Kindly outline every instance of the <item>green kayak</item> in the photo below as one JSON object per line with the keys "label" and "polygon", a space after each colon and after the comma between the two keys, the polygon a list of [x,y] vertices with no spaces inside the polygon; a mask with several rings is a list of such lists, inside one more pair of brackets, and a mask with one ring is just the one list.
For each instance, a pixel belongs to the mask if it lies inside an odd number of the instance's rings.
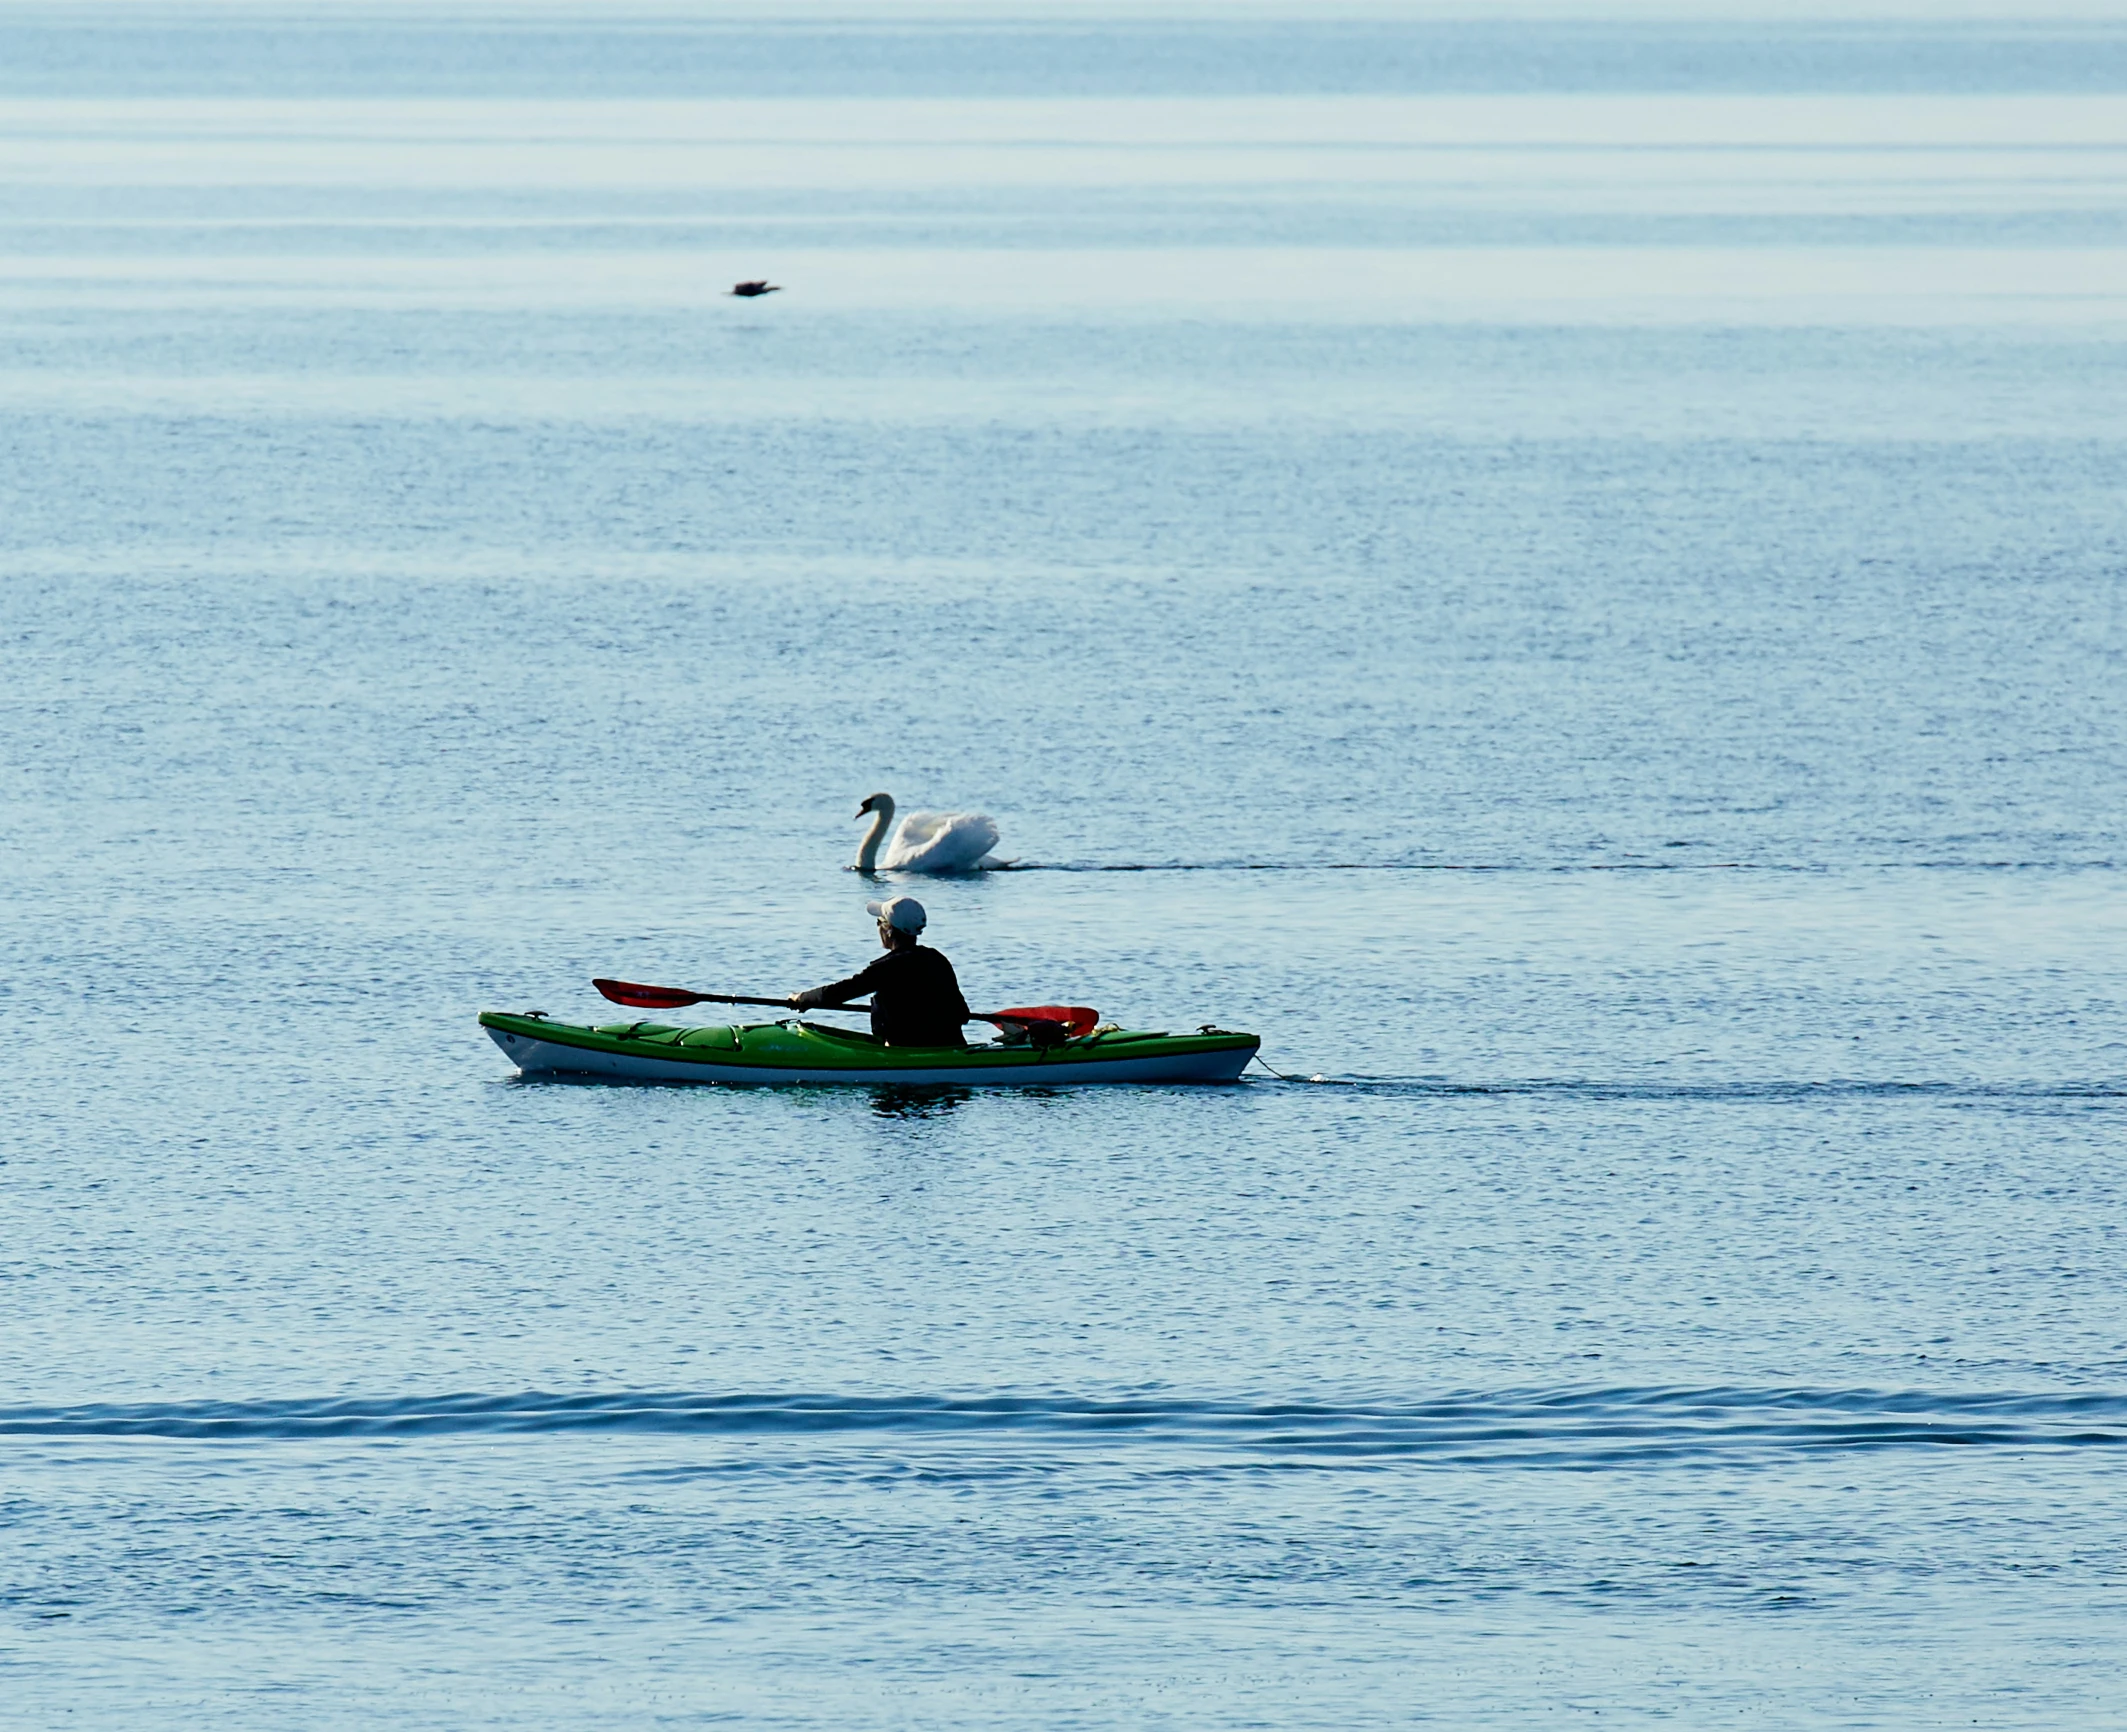
{"label": "green kayak", "polygon": [[1260,1047],[1259,1036],[1209,1028],[1187,1035],[1105,1028],[1052,1046],[986,1044],[955,1048],[886,1046],[869,1034],[797,1020],[738,1026],[680,1027],[645,1020],[594,1026],[563,1023],[540,1016],[482,1012],[479,1022],[523,1075],[673,1082],[760,1084],[841,1084],[1074,1085],[1098,1083],[1234,1082]]}

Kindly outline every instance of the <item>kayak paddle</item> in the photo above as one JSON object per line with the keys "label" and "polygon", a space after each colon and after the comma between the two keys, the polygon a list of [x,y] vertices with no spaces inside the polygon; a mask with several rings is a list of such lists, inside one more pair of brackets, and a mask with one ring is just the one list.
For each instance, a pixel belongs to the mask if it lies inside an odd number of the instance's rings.
{"label": "kayak paddle", "polygon": [[714,994],[599,978],[591,983],[604,996],[613,1002],[637,1008],[680,1008],[699,1003],[714,1003],[769,1006],[790,1009],[787,1000]]}
{"label": "kayak paddle", "polygon": [[[760,1006],[788,1010],[793,1008],[786,999],[717,994],[598,978],[591,983],[608,1000],[634,1008],[670,1009],[705,1003]],[[1099,1022],[1099,1011],[1084,1006],[1043,1006],[1008,1009],[997,1013],[970,1013],[970,1019],[1001,1025],[1006,1023],[1060,1027],[1067,1038],[1089,1034]],[[868,1004],[814,1007],[814,1008],[864,1012],[871,1010]]]}

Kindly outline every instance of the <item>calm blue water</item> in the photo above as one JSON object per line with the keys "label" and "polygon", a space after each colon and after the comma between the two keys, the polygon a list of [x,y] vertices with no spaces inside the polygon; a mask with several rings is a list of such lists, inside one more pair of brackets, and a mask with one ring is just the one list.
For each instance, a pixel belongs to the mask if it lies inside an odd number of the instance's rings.
{"label": "calm blue water", "polygon": [[[991,1726],[2118,1725],[2127,1616],[2127,895],[2127,31],[2095,12],[2059,25],[1155,17],[1043,12],[786,16],[151,8],[0,13],[0,1270],[0,1723],[12,1726]],[[921,1095],[525,1085],[473,1025],[481,1007],[594,1017],[593,973],[774,994],[845,973],[872,948],[850,814],[873,789],[995,814],[1021,871],[915,889],[976,1004],[1071,999],[1135,1026],[1256,1028],[1276,1071],[1235,1089]]]}

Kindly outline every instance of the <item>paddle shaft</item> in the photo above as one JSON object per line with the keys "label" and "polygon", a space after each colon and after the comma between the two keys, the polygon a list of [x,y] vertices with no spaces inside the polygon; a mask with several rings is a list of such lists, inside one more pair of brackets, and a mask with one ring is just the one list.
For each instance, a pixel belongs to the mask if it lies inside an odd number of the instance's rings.
{"label": "paddle shaft", "polygon": [[[787,999],[704,993],[690,993],[688,997],[691,1002],[758,1006],[780,1008],[787,1011],[794,1008]],[[871,1007],[868,1003],[836,1006],[818,1006],[813,1008],[843,1010],[868,1013]]]}
{"label": "paddle shaft", "polygon": [[[688,1004],[707,1003],[757,1006],[789,1010],[794,1008],[787,999],[718,994],[660,987],[639,987],[632,984],[606,979],[595,979],[592,985],[610,1000],[636,1008],[682,1008]],[[971,1012],[967,1020],[996,1024],[1058,1021],[1060,1019]],[[836,1010],[868,1014],[872,1007],[866,1003],[832,1006],[813,1006],[817,1010]]]}

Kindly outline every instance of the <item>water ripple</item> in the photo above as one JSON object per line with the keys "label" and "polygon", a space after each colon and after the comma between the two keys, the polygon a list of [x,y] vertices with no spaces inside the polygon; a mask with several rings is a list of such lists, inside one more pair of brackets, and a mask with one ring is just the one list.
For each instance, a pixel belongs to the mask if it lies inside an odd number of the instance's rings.
{"label": "water ripple", "polygon": [[1482,1461],[1569,1467],[1908,1449],[2109,1447],[2127,1444],[2127,1394],[1621,1387],[1470,1393],[1409,1404],[1032,1396],[626,1393],[409,1396],[337,1399],[0,1407],[0,1437],[56,1439],[125,1438],[262,1442],[306,1440],[534,1436],[613,1432],[726,1439],[821,1439],[841,1436],[881,1446],[970,1437],[1005,1445],[1178,1445],[1267,1458]]}

